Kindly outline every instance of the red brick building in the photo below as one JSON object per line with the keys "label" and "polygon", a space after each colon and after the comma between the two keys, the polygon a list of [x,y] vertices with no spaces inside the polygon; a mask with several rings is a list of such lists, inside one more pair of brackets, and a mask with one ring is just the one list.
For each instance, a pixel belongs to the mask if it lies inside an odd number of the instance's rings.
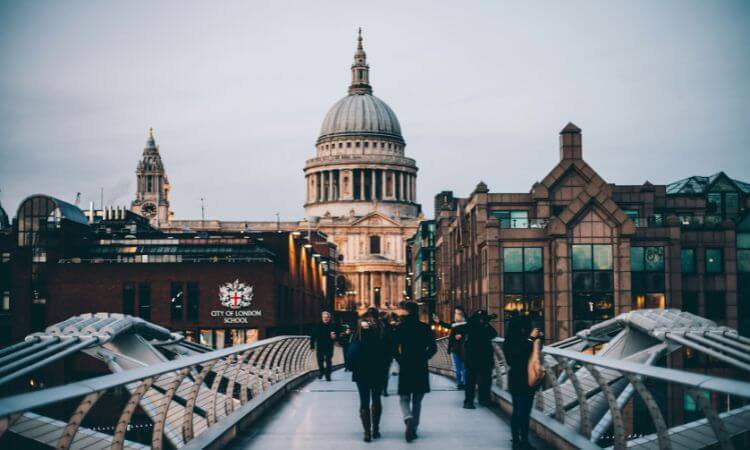
{"label": "red brick building", "polygon": [[163,233],[151,227],[145,219],[127,210],[110,210],[85,213],[74,206],[48,196],[31,196],[22,203],[12,227],[5,227],[2,252],[5,263],[0,268],[0,292],[9,294],[1,325],[6,331],[1,344],[19,340],[28,334],[74,315],[90,312],[120,312],[138,316],[173,330],[185,332],[188,338],[214,347],[247,342],[274,335],[305,333],[318,319],[321,311],[332,307],[336,264],[336,248],[317,233],[307,235],[295,232],[227,233]]}
{"label": "red brick building", "polygon": [[710,176],[693,176],[668,184],[617,185],[604,180],[583,158],[581,130],[571,123],[560,132],[560,157],[556,165],[525,193],[494,193],[481,181],[468,198],[458,198],[446,190],[435,197],[436,235],[437,308],[446,319],[454,305],[460,304],[472,310],[484,308],[506,320],[516,314],[531,315],[551,340],[563,339],[592,324],[633,309],[670,307],[690,311],[748,334],[750,324],[750,184],[731,178],[723,172]]}

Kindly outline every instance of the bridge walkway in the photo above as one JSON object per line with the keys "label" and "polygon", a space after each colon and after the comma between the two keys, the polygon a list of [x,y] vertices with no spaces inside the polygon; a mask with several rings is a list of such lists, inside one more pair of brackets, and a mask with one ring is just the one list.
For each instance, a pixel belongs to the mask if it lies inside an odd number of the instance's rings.
{"label": "bridge walkway", "polygon": [[[442,449],[498,449],[511,448],[511,431],[507,416],[496,409],[478,406],[475,410],[462,409],[463,392],[456,389],[453,381],[438,375],[431,375],[431,392],[424,397],[419,439],[407,444],[404,439],[404,427],[396,393],[398,376],[392,376],[389,383],[389,396],[383,398],[384,406],[381,428],[382,438],[369,443],[363,442],[361,425],[358,413],[358,397],[355,384],[351,380],[351,373],[339,370],[333,373],[332,381],[316,380],[291,393],[288,399],[251,428],[248,433],[235,439],[228,448],[234,450],[246,449],[281,450],[396,449],[400,448],[437,450]],[[533,439],[536,448],[545,448],[542,444]]]}

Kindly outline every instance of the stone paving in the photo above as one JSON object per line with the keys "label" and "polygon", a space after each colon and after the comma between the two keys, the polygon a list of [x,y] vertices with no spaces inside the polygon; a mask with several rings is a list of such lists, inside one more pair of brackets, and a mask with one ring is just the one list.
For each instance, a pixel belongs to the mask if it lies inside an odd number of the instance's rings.
{"label": "stone paving", "polygon": [[[404,428],[396,394],[397,377],[391,377],[389,388],[390,396],[383,398],[384,410],[381,425],[382,438],[370,443],[363,442],[361,425],[358,414],[358,395],[350,373],[339,370],[333,374],[333,380],[329,382],[317,380],[290,394],[290,398],[252,427],[247,434],[238,437],[228,448],[233,449],[293,450],[384,449],[502,449],[511,448],[509,419],[496,410],[478,406],[475,410],[462,409],[463,391],[457,391],[452,381],[438,375],[431,375],[432,392],[424,397],[422,423],[419,429],[419,439],[407,444],[404,439]],[[544,447],[534,441],[538,449]]]}

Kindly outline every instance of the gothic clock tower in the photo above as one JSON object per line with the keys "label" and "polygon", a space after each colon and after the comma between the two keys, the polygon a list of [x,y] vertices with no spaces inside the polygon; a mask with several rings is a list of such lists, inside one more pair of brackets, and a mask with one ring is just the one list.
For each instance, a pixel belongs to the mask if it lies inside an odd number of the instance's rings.
{"label": "gothic clock tower", "polygon": [[150,128],[146,145],[144,149],[142,159],[138,162],[136,170],[137,180],[137,186],[136,197],[131,206],[132,211],[150,219],[153,225],[158,226],[169,221],[171,217],[171,213],[169,201],[169,184],[159,151],[159,147],[155,143],[152,127]]}

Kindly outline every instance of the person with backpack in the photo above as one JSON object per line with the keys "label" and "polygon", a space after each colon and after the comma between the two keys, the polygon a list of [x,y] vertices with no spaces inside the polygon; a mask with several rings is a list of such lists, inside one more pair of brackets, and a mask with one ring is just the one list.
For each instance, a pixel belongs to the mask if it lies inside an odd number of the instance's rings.
{"label": "person with backpack", "polygon": [[490,392],[494,362],[494,354],[493,339],[497,337],[497,333],[490,323],[491,316],[484,310],[478,310],[470,319],[465,329],[466,339],[464,345],[467,383],[463,408],[468,409],[475,409],[474,402],[475,392],[477,392],[480,405],[487,406],[491,404]]}
{"label": "person with backpack", "polygon": [[[528,438],[530,416],[535,392],[541,381],[542,372],[538,361],[541,343],[541,333],[537,328],[533,328],[529,317],[523,316],[515,316],[509,322],[503,349],[505,358],[510,368],[508,375],[509,390],[512,398],[512,415],[511,420],[512,444],[514,449],[531,449]],[[534,379],[529,378],[530,370]],[[538,360],[532,360],[533,356]]]}

